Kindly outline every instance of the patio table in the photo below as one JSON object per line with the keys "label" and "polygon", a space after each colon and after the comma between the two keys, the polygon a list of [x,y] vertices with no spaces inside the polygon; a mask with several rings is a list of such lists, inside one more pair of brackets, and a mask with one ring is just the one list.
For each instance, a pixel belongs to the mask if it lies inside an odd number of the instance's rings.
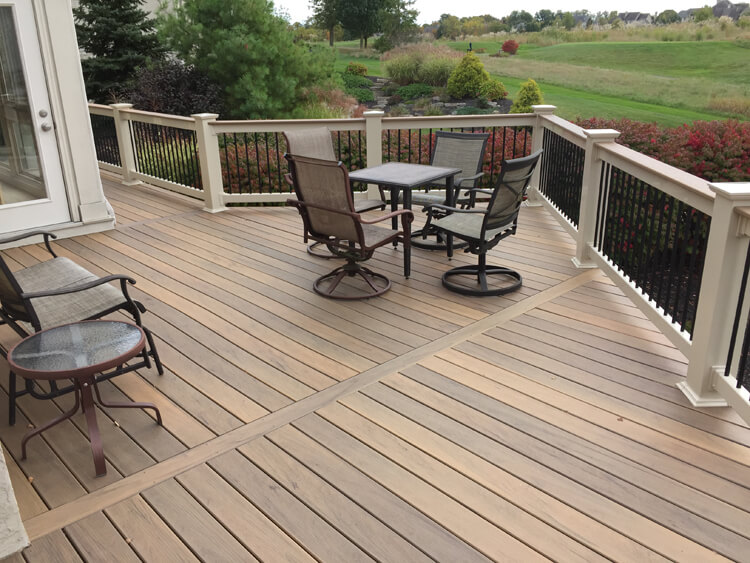
{"label": "patio table", "polygon": [[[396,212],[398,205],[398,191],[403,189],[403,207],[411,210],[412,190],[445,178],[446,194],[446,202],[453,202],[454,176],[462,172],[460,168],[450,168],[408,163],[390,162],[387,163],[354,171],[349,174],[350,180],[360,182],[376,184],[390,191],[391,210]],[[416,242],[413,235],[412,244],[417,247],[435,249],[438,245],[422,242],[421,236]],[[397,219],[394,217],[392,228],[397,230]]]}
{"label": "patio table", "polygon": [[[22,440],[22,459],[26,459],[26,445],[29,439],[70,418],[79,411],[79,405],[85,415],[97,477],[107,473],[101,437],[96,417],[95,403],[111,408],[149,408],[155,411],[158,424],[162,424],[161,416],[157,407],[151,403],[130,402],[124,403],[105,402],[100,395],[95,378],[96,374],[121,365],[143,352],[146,340],[143,330],[134,324],[120,321],[96,320],[78,322],[48,329],[34,334],[22,340],[9,351],[7,357],[11,371],[27,379],[47,381],[65,379],[70,379],[74,382],[75,402],[73,408],[43,425],[27,433]],[[92,386],[96,395],[96,402],[92,393]]]}

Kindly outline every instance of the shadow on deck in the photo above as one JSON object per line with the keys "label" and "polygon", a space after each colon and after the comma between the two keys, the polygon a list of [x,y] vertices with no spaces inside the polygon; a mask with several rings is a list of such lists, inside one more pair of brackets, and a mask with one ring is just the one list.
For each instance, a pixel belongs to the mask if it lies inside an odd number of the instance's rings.
{"label": "shadow on deck", "polygon": [[[167,372],[161,377],[153,370],[122,376],[103,386],[105,398],[152,401],[162,409],[164,429],[146,412],[99,411],[108,468],[108,475],[96,479],[81,415],[29,442],[29,459],[20,462],[20,436],[68,407],[70,397],[45,402],[23,397],[16,427],[7,427],[7,365],[0,360],[0,431],[20,508],[33,545],[22,554],[27,561],[80,560],[235,560],[412,561],[656,559],[746,559],[750,549],[750,431],[730,409],[694,410],[674,386],[685,375],[685,359],[601,272],[576,270],[570,262],[574,242],[542,208],[523,208],[518,235],[501,242],[488,259],[520,270],[524,277],[523,289],[506,297],[477,299],[446,292],[438,281],[443,270],[475,258],[461,253],[450,263],[443,254],[413,250],[413,277],[401,277],[401,250],[380,249],[369,263],[392,278],[394,288],[382,298],[348,303],[329,301],[312,292],[311,281],[334,266],[305,254],[299,217],[286,207],[240,208],[212,216],[191,200],[145,186],[125,187],[105,176],[105,190],[119,217],[117,230],[58,242],[59,251],[97,274],[126,273],[138,279],[134,295],[150,309],[143,321],[154,331]],[[17,268],[45,257],[40,247],[25,247],[7,252]],[[0,339],[6,346],[14,338],[4,327]]]}

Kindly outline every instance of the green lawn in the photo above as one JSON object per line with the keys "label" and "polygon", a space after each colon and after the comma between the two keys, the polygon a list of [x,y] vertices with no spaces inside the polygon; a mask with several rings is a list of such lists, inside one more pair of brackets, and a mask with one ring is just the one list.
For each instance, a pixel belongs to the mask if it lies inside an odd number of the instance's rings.
{"label": "green lawn", "polygon": [[700,78],[734,83],[750,84],[750,42],[708,41],[704,42],[581,43],[570,43],[541,47],[522,45],[518,52],[518,57],[544,61],[618,70],[633,71],[660,76]]}

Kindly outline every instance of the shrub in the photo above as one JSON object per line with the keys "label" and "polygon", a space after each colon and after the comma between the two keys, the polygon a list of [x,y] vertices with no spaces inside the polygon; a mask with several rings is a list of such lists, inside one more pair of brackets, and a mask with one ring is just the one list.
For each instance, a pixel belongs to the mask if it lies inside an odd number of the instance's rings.
{"label": "shrub", "polygon": [[510,113],[528,113],[532,112],[531,106],[544,103],[542,93],[538,85],[533,79],[529,78],[526,82],[522,83],[517,96],[510,110]]}
{"label": "shrub", "polygon": [[368,88],[372,86],[372,82],[367,78],[363,76],[355,74],[344,73],[342,76],[343,83],[347,89],[352,88]]}
{"label": "shrub", "polygon": [[357,99],[338,88],[330,87],[313,86],[308,92],[307,101],[298,108],[294,115],[295,118],[319,119],[340,118],[349,118],[357,104]]}
{"label": "shrub", "polygon": [[510,55],[514,55],[518,52],[519,45],[516,41],[512,39],[507,39],[502,45],[501,50],[506,53]]}
{"label": "shrub", "polygon": [[489,56],[491,57],[500,58],[508,57],[512,56],[508,53],[502,51],[498,51],[498,52],[490,54]]}
{"label": "shrub", "polygon": [[437,87],[445,87],[451,74],[457,65],[457,59],[428,59],[419,66],[417,73],[417,81]]}
{"label": "shrub", "polygon": [[346,70],[346,74],[350,74],[362,76],[367,76],[367,68],[365,64],[357,62],[350,61],[347,66]]}
{"label": "shrub", "polygon": [[373,92],[368,88],[354,88],[352,89],[347,89],[346,93],[354,97],[358,102],[362,103],[367,102],[374,101],[375,98]]}
{"label": "shrub", "polygon": [[497,100],[504,99],[508,93],[502,83],[496,79],[490,79],[481,86],[479,90],[479,96],[488,100]]}
{"label": "shrub", "polygon": [[466,106],[456,110],[456,115],[480,115],[491,114],[494,110],[490,108],[482,108],[478,107]]}
{"label": "shrub", "polygon": [[131,87],[124,95],[137,109],[154,112],[185,116],[201,112],[221,113],[223,92],[222,87],[209,79],[207,75],[191,65],[186,65],[176,60],[159,62],[137,70]]}
{"label": "shrub", "polygon": [[409,100],[432,95],[433,91],[432,87],[426,84],[420,83],[415,83],[399,88],[395,94],[399,96],[403,99]]}
{"label": "shrub", "polygon": [[478,54],[486,53],[486,48],[481,47],[481,48],[474,49],[474,52]]}
{"label": "shrub", "polygon": [[750,181],[750,123],[731,120],[706,122],[696,122],[675,128],[663,128],[656,124],[637,122],[625,119],[615,120],[592,119],[579,120],[578,124],[585,128],[613,128],[622,133],[615,141],[637,151],[710,181]]}
{"label": "shrub", "polygon": [[385,35],[382,35],[373,42],[373,47],[377,52],[383,53],[391,50],[394,46],[393,40]]}
{"label": "shrub", "polygon": [[385,62],[385,72],[392,80],[399,84],[404,85],[414,82],[416,78],[418,70],[420,66],[420,62],[415,58],[407,56],[401,56]]}
{"label": "shrub", "polygon": [[448,93],[452,96],[459,99],[476,96],[483,83],[489,80],[489,76],[482,63],[474,53],[469,52],[463,58],[449,78],[447,86]]}
{"label": "shrub", "polygon": [[424,114],[426,116],[438,116],[443,115],[443,109],[435,105],[431,105],[426,108],[425,107]]}

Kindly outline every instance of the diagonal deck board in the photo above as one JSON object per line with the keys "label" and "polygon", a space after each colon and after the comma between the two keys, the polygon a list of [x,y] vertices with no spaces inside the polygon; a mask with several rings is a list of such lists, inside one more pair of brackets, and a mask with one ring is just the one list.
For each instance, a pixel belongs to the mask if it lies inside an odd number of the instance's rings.
{"label": "diagonal deck board", "polygon": [[[59,251],[99,275],[125,272],[139,280],[132,294],[150,309],[144,320],[154,332],[167,370],[161,378],[152,370],[122,376],[103,386],[105,395],[159,403],[166,423],[158,428],[148,412],[100,413],[109,473],[94,479],[83,420],[79,416],[29,443],[29,460],[19,461],[19,443],[29,421],[37,425],[69,406],[69,397],[44,402],[21,398],[18,425],[7,428],[7,365],[0,360],[0,431],[32,545],[24,554],[25,560],[157,560],[234,559],[345,560],[536,560],[742,559],[750,547],[750,431],[731,409],[694,410],[673,386],[686,372],[685,359],[614,285],[594,270],[582,273],[571,266],[572,240],[542,208],[523,208],[519,233],[493,250],[490,259],[518,268],[526,280],[521,290],[503,298],[475,299],[444,291],[438,280],[444,270],[476,258],[459,252],[451,263],[442,254],[413,250],[413,277],[403,280],[400,248],[378,250],[369,265],[393,278],[393,289],[382,298],[361,302],[331,302],[311,292],[311,282],[335,265],[306,255],[296,212],[281,207],[237,208],[216,216],[202,212],[200,203],[147,186],[123,187],[104,174],[105,189],[121,219],[116,231],[61,241]],[[27,267],[47,257],[39,246],[9,250],[11,268]],[[0,326],[0,341],[7,346],[16,337]]]}

